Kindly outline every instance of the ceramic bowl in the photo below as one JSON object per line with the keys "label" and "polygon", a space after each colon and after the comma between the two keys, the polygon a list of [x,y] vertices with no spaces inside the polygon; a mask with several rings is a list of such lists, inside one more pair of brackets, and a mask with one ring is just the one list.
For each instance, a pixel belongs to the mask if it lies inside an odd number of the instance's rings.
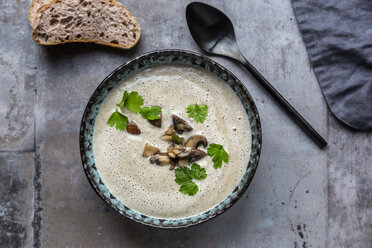
{"label": "ceramic bowl", "polygon": [[[216,62],[204,56],[192,52],[177,50],[163,50],[149,53],[142,55],[119,67],[106,77],[94,92],[89,101],[86,107],[82,118],[80,130],[80,149],[83,168],[92,187],[103,200],[119,213],[128,218],[146,225],[163,228],[180,228],[198,224],[204,222],[217,216],[225,211],[235,203],[242,195],[248,187],[254,175],[258,165],[260,155],[262,140],[261,126],[258,112],[254,102],[248,91],[245,87],[232,73]],[[209,210],[194,216],[182,219],[165,219],[147,216],[127,207],[111,193],[102,181],[95,165],[93,150],[93,136],[95,121],[101,105],[110,91],[124,79],[134,73],[140,70],[155,64],[162,64],[164,63],[178,63],[197,66],[216,75],[228,84],[240,99],[245,109],[250,125],[252,138],[250,159],[249,159],[246,171],[238,184],[231,194],[223,201]]]}

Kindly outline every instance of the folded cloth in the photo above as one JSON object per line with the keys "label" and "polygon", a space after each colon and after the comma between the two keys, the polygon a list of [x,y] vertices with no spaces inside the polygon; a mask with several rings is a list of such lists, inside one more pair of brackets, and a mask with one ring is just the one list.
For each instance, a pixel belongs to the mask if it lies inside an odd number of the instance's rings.
{"label": "folded cloth", "polygon": [[367,130],[372,128],[372,0],[292,0],[292,5],[312,64],[319,83],[329,107],[332,113],[341,121],[353,128],[360,130]]}

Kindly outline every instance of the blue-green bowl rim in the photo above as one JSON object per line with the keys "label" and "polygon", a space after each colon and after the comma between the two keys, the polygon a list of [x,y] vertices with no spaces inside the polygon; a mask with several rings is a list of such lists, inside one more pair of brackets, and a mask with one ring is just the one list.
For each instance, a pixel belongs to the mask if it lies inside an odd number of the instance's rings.
{"label": "blue-green bowl rim", "polygon": [[[229,209],[243,194],[246,190],[251,182],[257,168],[259,161],[262,143],[262,132],[259,114],[253,99],[244,85],[231,72],[215,61],[205,56],[190,51],[180,50],[158,50],[141,55],[126,63],[120,66],[107,76],[96,89],[90,98],[83,114],[80,129],[80,133],[79,137],[81,158],[84,171],[90,184],[97,194],[111,207],[116,210],[119,214],[137,222],[154,227],[167,228],[181,228],[199,224],[215,217]],[[195,216],[181,219],[164,219],[145,215],[138,212],[127,207],[113,195],[109,191],[100,178],[96,167],[94,161],[92,140],[95,120],[100,107],[108,93],[122,80],[136,71],[158,63],[179,63],[195,65],[210,71],[230,85],[241,101],[247,113],[251,128],[252,140],[250,159],[246,170],[238,185],[230,195],[223,201],[209,210]],[[107,91],[106,95],[103,99],[97,100],[103,91]],[[113,87],[108,87],[109,84],[113,84]],[[156,63],[154,58],[159,59]],[[123,77],[125,73],[127,76]]]}

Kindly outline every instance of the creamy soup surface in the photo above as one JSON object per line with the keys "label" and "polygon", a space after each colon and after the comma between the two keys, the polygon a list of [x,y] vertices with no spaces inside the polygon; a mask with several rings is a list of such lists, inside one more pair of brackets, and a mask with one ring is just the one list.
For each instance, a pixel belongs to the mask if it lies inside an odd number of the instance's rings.
{"label": "creamy soup surface", "polygon": [[[163,64],[154,66],[136,73],[132,76],[124,80],[110,92],[102,105],[96,120],[93,141],[94,158],[97,169],[103,181],[112,194],[128,207],[143,214],[160,218],[183,218],[197,215],[215,206],[225,199],[235,188],[245,172],[250,156],[251,138],[249,122],[245,111],[239,99],[228,85],[211,73],[197,67],[171,64]],[[207,137],[208,143],[215,143],[223,145],[229,156],[229,162],[223,164],[221,169],[214,169],[211,157],[207,156],[196,162],[206,169],[207,178],[201,181],[193,180],[199,186],[199,191],[192,197],[179,192],[180,186],[176,184],[174,171],[169,170],[169,166],[159,166],[155,164],[150,164],[149,159],[141,156],[146,142],[157,147],[164,152],[170,144],[160,139],[165,130],[172,125],[172,114],[176,114],[185,120],[193,127],[193,131],[181,134],[186,138],[199,133]],[[135,114],[124,108],[123,113],[136,122],[141,130],[141,135],[132,135],[109,126],[107,120],[117,107],[116,104],[120,102],[124,91],[136,91],[144,98],[144,106],[161,106],[163,111],[162,127],[158,128],[152,125],[139,114]],[[203,124],[197,123],[188,117],[186,111],[187,106],[195,103],[208,105],[208,115]],[[201,145],[199,149],[206,151]]]}

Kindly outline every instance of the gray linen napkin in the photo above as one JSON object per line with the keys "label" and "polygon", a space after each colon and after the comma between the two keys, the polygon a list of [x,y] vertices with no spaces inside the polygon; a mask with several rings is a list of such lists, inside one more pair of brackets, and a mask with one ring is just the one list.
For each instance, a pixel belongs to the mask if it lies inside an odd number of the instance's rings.
{"label": "gray linen napkin", "polygon": [[372,0],[292,0],[292,4],[308,53],[321,88],[331,111],[338,119],[353,128],[360,130],[372,129]]}

